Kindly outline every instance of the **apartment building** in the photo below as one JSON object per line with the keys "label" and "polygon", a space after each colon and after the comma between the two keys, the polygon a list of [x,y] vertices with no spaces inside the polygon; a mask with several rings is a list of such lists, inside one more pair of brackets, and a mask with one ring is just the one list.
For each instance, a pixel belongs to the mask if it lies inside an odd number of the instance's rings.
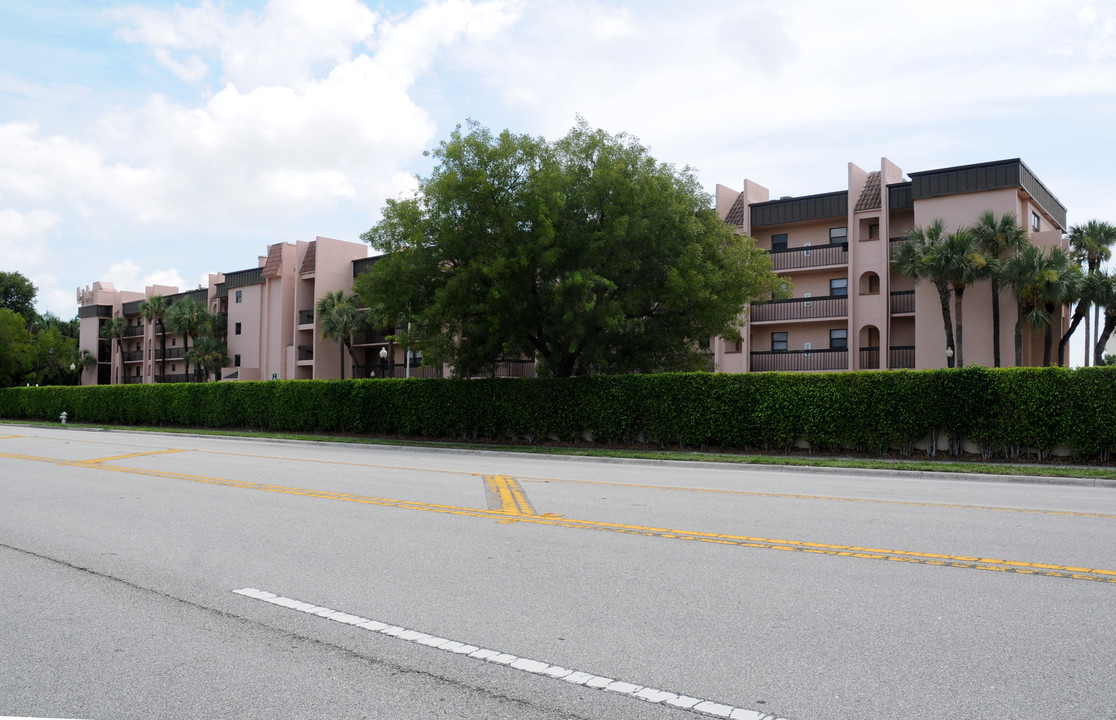
{"label": "apartment building", "polygon": [[[371,329],[355,337],[353,359],[338,341],[322,338],[320,319],[316,317],[316,303],[328,293],[343,290],[351,293],[355,277],[378,259],[368,257],[368,246],[318,236],[315,241],[271,244],[252,268],[209,275],[207,286],[181,293],[176,287],[153,285],[141,292],[116,289],[110,282],[97,282],[77,292],[80,346],[96,355],[98,364],[84,372],[82,384],[117,384],[186,381],[186,340],[167,329],[164,372],[163,336],[157,323],[147,323],[142,316],[141,303],[157,294],[163,296],[168,306],[188,296],[205,306],[210,313],[226,317],[229,366],[222,369],[222,380],[297,379],[340,378],[343,362],[345,377],[350,377],[355,365],[356,377],[441,374],[432,368],[420,368],[420,357],[403,357],[382,334]],[[103,326],[117,315],[124,318],[129,328],[123,342],[123,353],[118,352],[113,341],[100,337]]]}
{"label": "apartment building", "polygon": [[[817,195],[771,199],[769,189],[745,179],[742,191],[718,185],[715,200],[720,217],[756,239],[758,246],[771,253],[775,271],[793,282],[793,298],[751,305],[741,343],[714,339],[714,366],[720,372],[853,370],[946,367],[949,363],[939,295],[931,282],[915,283],[890,268],[894,249],[909,229],[943,219],[950,232],[973,224],[984,211],[1015,214],[1035,245],[1065,247],[1066,209],[1021,160],[1016,159],[908,173],[884,158],[878,170],[867,171],[849,163],[847,188]],[[993,367],[991,283],[983,280],[967,289],[964,296],[964,364]],[[1001,366],[1014,365],[1014,334],[1019,306],[1006,288],[1000,295]],[[1024,330],[1023,365],[1042,365],[1043,336]],[[1068,324],[1068,307],[1055,316],[1054,332],[1058,338]]]}

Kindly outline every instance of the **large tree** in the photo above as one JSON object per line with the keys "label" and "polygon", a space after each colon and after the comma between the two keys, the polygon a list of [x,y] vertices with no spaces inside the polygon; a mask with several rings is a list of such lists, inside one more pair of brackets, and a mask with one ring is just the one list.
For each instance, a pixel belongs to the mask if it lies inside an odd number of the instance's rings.
{"label": "large tree", "polygon": [[449,363],[460,377],[491,371],[502,359],[535,358],[539,374],[556,376],[697,369],[708,365],[699,343],[712,336],[739,337],[739,323],[748,304],[781,288],[767,255],[719,219],[691,171],[657,162],[635,138],[592,129],[582,120],[564,137],[554,142],[506,131],[496,135],[475,122],[458,128],[431,153],[437,162],[430,176],[420,179],[415,197],[388,202],[382,221],[362,237],[387,255],[356,283],[357,292],[369,307],[380,307],[385,318],[402,319],[395,335],[432,361]]}
{"label": "large tree", "polygon": [[1003,283],[1001,278],[1004,260],[1027,242],[1027,236],[1014,213],[1006,213],[997,218],[994,212],[989,210],[982,213],[977,222],[972,226],[971,231],[988,262],[987,266],[992,288],[992,331],[994,367],[1001,367],[1000,324],[1000,293]]}
{"label": "large tree", "polygon": [[21,315],[26,325],[30,327],[37,317],[34,307],[34,300],[38,290],[27,277],[18,272],[6,272],[0,271],[0,307]]}
{"label": "large tree", "polygon": [[0,307],[0,387],[7,387],[22,383],[26,373],[31,369],[34,355],[34,348],[31,335],[28,330],[23,316],[5,307]]}

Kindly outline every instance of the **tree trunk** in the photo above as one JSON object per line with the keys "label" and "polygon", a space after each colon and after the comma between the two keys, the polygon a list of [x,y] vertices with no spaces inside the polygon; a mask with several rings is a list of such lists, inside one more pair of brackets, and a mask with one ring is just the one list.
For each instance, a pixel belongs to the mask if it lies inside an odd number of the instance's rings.
{"label": "tree trunk", "polygon": [[1022,342],[1025,307],[1021,304],[1019,307],[1019,316],[1015,326],[1015,367],[1022,367]]}
{"label": "tree trunk", "polygon": [[955,286],[954,290],[955,294],[955,307],[956,315],[955,319],[956,335],[956,366],[960,368],[964,367],[963,358],[963,332],[962,317],[964,286]]}
{"label": "tree trunk", "polygon": [[[1072,335],[1083,318],[1088,322],[1088,305],[1082,301],[1079,301],[1073,314],[1069,328],[1059,341],[1058,354],[1058,365],[1064,367],[1065,349]],[[1088,325],[1085,330],[1087,334],[1086,343],[1088,343]]]}
{"label": "tree trunk", "polygon": [[[1044,348],[1043,367],[1050,366],[1052,358],[1052,352],[1053,328],[1053,319],[1046,329],[1044,336]],[[1055,307],[1052,303],[1046,306],[1047,311],[1053,316]]]}
{"label": "tree trunk", "polygon": [[1104,349],[1116,326],[1116,310],[1110,310],[1106,309],[1104,326],[1097,339],[1094,352],[1094,365],[1099,366],[1104,364]]}
{"label": "tree trunk", "polygon": [[[945,283],[934,283],[938,290],[941,304],[946,341],[946,347],[950,350],[955,352],[954,336],[953,331],[953,324],[949,305],[950,293],[949,286]],[[947,366],[951,368],[954,367],[954,357],[947,357]]]}
{"label": "tree trunk", "polygon": [[1092,353],[1090,351],[1093,346],[1093,338],[1090,314],[1087,310],[1084,318],[1085,326],[1085,345],[1083,363],[1086,367],[1090,366],[1092,358]]}
{"label": "tree trunk", "polygon": [[998,276],[993,275],[991,279],[992,293],[992,311],[994,367],[1001,367],[1000,341],[1000,312],[999,303],[1000,285]]}

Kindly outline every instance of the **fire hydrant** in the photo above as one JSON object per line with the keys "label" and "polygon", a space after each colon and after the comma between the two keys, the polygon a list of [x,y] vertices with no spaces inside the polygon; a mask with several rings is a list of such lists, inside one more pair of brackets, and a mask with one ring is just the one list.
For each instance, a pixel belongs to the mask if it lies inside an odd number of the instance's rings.
{"label": "fire hydrant", "polygon": [[60,416],[61,424],[65,425],[67,421],[67,412],[63,411]]}

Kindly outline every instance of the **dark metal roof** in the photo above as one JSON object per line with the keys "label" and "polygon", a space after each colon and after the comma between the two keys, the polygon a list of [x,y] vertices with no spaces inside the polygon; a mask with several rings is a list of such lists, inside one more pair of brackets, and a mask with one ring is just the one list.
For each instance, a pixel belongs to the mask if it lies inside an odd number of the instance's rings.
{"label": "dark metal roof", "polygon": [[888,195],[888,206],[890,210],[909,208],[913,208],[912,182],[904,182],[887,185]]}
{"label": "dark metal roof", "polygon": [[78,318],[101,317],[112,317],[112,307],[107,305],[86,305],[78,308]]}
{"label": "dark metal roof", "polygon": [[381,255],[382,256],[376,256],[357,259],[353,260],[353,277],[355,278],[368,270],[377,262],[385,256]]}
{"label": "dark metal roof", "polygon": [[263,283],[262,268],[257,267],[250,269],[225,273],[226,296],[228,289]]}
{"label": "dark metal roof", "polygon": [[168,305],[173,303],[180,299],[191,298],[196,301],[205,304],[208,300],[208,289],[204,288],[200,288],[196,290],[183,292],[171,295],[165,296],[165,299]]}
{"label": "dark metal roof", "polygon": [[1013,159],[918,172],[908,173],[912,183],[912,195],[914,200],[964,193],[985,191],[1016,187],[1021,188],[1064,230],[1066,226],[1066,209],[1021,160]]}
{"label": "dark metal roof", "polygon": [[751,205],[751,227],[755,227],[836,217],[848,217],[848,191],[839,191],[830,193],[781,199]]}

